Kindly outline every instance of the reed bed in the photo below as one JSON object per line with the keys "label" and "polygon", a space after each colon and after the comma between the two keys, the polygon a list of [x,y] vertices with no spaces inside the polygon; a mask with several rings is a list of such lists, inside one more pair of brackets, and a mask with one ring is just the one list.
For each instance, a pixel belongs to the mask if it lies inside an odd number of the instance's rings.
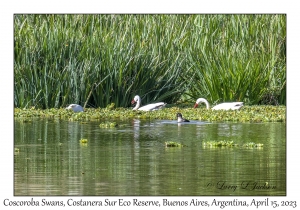
{"label": "reed bed", "polygon": [[243,101],[249,104],[285,104],[286,88],[286,62],[285,57],[286,51],[285,38],[286,40],[285,21],[285,16],[271,15],[213,15],[208,18],[201,16],[196,18],[196,22],[202,30],[202,34],[207,34],[207,36],[200,36],[189,51],[189,58],[193,67],[194,80],[201,81],[193,84],[188,92],[193,98],[204,97],[213,103],[217,103],[227,101]]}
{"label": "reed bed", "polygon": [[156,101],[164,101],[168,103],[174,103],[181,100],[193,101],[199,97],[205,97],[212,103],[237,100],[242,101],[249,105],[258,104],[285,104],[286,80],[286,15],[280,15],[21,15],[17,14],[14,19],[14,107],[27,108],[32,107],[46,109],[63,107],[71,103],[77,103],[87,107],[105,107],[113,102],[118,107],[129,107],[131,99],[137,94],[141,96],[144,104]]}

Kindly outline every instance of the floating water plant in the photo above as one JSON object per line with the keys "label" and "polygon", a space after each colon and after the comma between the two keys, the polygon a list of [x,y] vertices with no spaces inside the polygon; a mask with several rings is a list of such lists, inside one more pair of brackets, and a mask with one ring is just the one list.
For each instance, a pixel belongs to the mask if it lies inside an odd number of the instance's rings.
{"label": "floating water plant", "polygon": [[85,112],[75,113],[62,109],[24,109],[14,108],[14,118],[19,121],[30,122],[35,118],[54,119],[84,122],[95,121],[99,121],[105,118],[108,122],[101,123],[100,127],[106,128],[115,126],[109,122],[117,118],[120,119],[147,119],[176,120],[174,117],[178,112],[186,114],[184,116],[190,120],[197,120],[211,122],[262,122],[286,122],[286,106],[246,106],[246,105],[237,111],[226,111],[208,110],[204,108],[193,109],[193,103],[188,106],[192,108],[182,108],[177,104],[171,104],[162,110],[150,112],[133,112],[131,108],[116,108],[112,110],[105,108],[86,108]]}
{"label": "floating water plant", "polygon": [[101,128],[114,128],[118,126],[118,124],[114,122],[104,122],[106,123],[102,123],[98,126]]}
{"label": "floating water plant", "polygon": [[81,138],[80,143],[87,143],[89,141],[86,139],[82,139]]}
{"label": "floating water plant", "polygon": [[108,104],[106,108],[110,110],[116,109],[115,108],[115,103],[110,103],[112,104]]}
{"label": "floating water plant", "polygon": [[[216,147],[236,147],[241,145],[239,145],[237,144],[232,141],[228,141],[222,140],[220,141],[211,141],[203,142],[203,146]],[[263,147],[263,144],[259,143],[249,142],[244,144],[241,146],[251,148],[258,147]]]}
{"label": "floating water plant", "polygon": [[253,142],[248,142],[250,143],[246,143],[242,146],[247,147],[251,147],[249,148],[254,147],[263,147],[263,144],[259,143],[257,144]]}
{"label": "floating water plant", "polygon": [[166,143],[165,141],[165,146],[168,147],[182,147],[186,146],[186,145],[179,143],[171,141],[167,141]]}
{"label": "floating water plant", "polygon": [[229,146],[227,147],[237,146],[237,144],[236,144],[232,141],[206,141],[208,142],[203,142],[203,145],[206,146],[216,147]]}

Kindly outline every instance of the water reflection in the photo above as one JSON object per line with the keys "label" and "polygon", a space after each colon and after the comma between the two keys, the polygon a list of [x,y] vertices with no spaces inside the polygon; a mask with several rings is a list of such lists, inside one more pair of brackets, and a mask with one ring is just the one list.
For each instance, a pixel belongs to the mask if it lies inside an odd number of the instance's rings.
{"label": "water reflection", "polygon": [[[286,180],[285,123],[263,123],[259,124],[243,123],[208,123],[196,121],[188,124],[179,124],[175,121],[146,121],[136,119],[118,122],[120,127],[107,129],[99,127],[100,122],[91,122],[87,123],[43,120],[35,120],[26,123],[15,120],[15,148],[20,149],[14,155],[15,195],[286,195]],[[202,141],[213,141],[231,140],[240,144],[247,142],[264,143],[264,148],[251,148],[235,147],[229,148],[203,147]],[[184,143],[188,147],[181,147],[169,148],[164,146],[165,141],[172,141]],[[272,189],[263,188],[251,190],[255,186],[264,186],[266,181]],[[88,139],[88,143],[82,144],[78,141],[83,138]]]}

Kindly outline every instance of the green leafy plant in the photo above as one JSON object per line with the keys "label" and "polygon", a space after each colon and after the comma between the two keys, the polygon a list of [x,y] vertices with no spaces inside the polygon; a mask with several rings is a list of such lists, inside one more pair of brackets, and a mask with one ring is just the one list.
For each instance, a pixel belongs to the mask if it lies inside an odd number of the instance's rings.
{"label": "green leafy plant", "polygon": [[185,147],[186,145],[176,142],[171,141],[167,141],[166,143],[165,141],[165,146],[168,147]]}
{"label": "green leafy plant", "polygon": [[103,108],[114,102],[116,107],[129,107],[134,95],[141,95],[144,104],[152,102],[164,101],[169,104],[182,100],[194,100],[200,97],[206,97],[212,105],[225,101],[243,101],[249,105],[258,104],[269,104],[276,103],[282,105],[286,104],[286,15],[156,15],[63,15],[15,14],[14,19],[14,106],[20,108],[28,108],[33,107],[45,109],[65,107],[68,103],[76,103],[88,108],[99,107]]}

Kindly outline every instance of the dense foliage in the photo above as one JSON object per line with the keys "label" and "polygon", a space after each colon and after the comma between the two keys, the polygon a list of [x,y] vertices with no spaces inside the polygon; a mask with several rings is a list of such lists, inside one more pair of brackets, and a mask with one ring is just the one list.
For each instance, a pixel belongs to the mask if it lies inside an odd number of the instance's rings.
{"label": "dense foliage", "polygon": [[184,117],[190,120],[196,120],[212,122],[253,122],[257,123],[262,122],[286,122],[286,106],[267,106],[263,105],[259,106],[245,106],[238,110],[231,110],[227,111],[221,110],[214,110],[210,109],[208,110],[204,107],[194,109],[192,104],[186,106],[173,104],[175,105],[167,105],[168,107],[162,110],[146,112],[144,111],[134,111],[130,108],[113,108],[109,106],[105,108],[88,108],[83,112],[76,113],[71,110],[51,108],[53,109],[23,109],[15,108],[14,113],[15,119],[26,122],[30,122],[35,118],[41,118],[57,120],[62,120],[86,122],[91,121],[105,121],[114,122],[114,120],[139,119],[156,120],[154,119],[167,120],[173,120],[177,123],[177,118],[176,116],[178,112],[182,113]]}
{"label": "dense foliage", "polygon": [[144,104],[156,101],[164,101],[168,103],[173,103],[182,100],[194,101],[197,97],[206,97],[212,104],[224,101],[244,101],[247,105],[260,104],[285,105],[286,101],[286,15],[280,15],[56,15],[18,15],[14,19],[14,106],[21,108],[59,108],[71,103],[77,103],[87,107],[105,107],[111,103],[115,103],[117,107],[129,107],[131,99],[137,94],[141,96]]}

